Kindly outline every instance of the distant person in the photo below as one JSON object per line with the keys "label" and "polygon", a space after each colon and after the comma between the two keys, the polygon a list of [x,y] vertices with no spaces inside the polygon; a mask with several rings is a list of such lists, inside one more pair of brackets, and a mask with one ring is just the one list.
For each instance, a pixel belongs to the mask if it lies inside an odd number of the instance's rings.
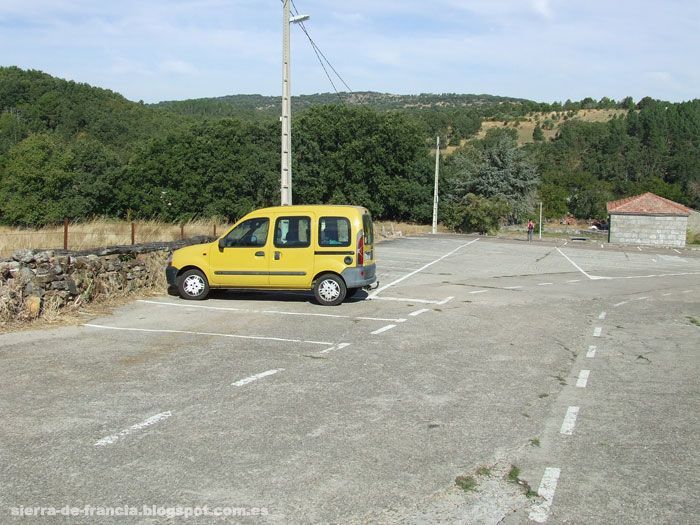
{"label": "distant person", "polygon": [[532,219],[531,218],[528,222],[527,226],[528,234],[528,242],[532,242],[532,241],[534,237],[534,231],[535,225]]}

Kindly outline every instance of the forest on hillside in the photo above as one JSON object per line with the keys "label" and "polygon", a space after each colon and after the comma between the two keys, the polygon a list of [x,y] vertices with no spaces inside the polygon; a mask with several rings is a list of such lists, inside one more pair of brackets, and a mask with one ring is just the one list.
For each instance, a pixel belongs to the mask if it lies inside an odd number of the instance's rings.
{"label": "forest on hillside", "polygon": [[[462,144],[443,160],[441,221],[463,231],[491,231],[504,222],[521,222],[541,199],[549,219],[571,214],[583,219],[605,217],[605,201],[648,191],[700,209],[700,100],[672,103],[645,98],[640,101],[603,99],[549,104],[480,95],[418,95],[411,97],[357,93],[354,99],[342,101],[321,94],[295,99],[293,150],[294,199],[296,203],[352,203],[367,206],[377,218],[427,222],[431,215],[434,156],[431,150],[437,133],[445,143]],[[60,222],[63,218],[124,217],[179,221],[214,216],[231,221],[255,208],[279,202],[279,125],[272,97],[240,96],[154,105],[132,102],[111,91],[56,78],[40,72],[0,67],[0,224],[33,227]],[[482,139],[475,138],[483,120],[513,121],[533,112],[575,111],[594,108],[619,108],[627,110],[608,122],[587,122],[571,118],[561,124],[554,139],[546,141],[536,127],[532,143],[519,147],[513,128],[491,129]]]}

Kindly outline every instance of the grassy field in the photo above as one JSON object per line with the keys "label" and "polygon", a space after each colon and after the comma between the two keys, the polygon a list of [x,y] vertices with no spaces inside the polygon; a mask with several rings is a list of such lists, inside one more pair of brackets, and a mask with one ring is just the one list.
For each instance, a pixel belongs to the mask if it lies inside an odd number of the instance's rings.
{"label": "grassy field", "polygon": [[[127,245],[131,243],[131,223],[117,220],[100,219],[81,223],[70,224],[68,231],[68,250],[81,250],[116,245]],[[182,225],[155,221],[139,221],[134,223],[135,233],[135,243],[141,243],[179,240],[183,234],[185,238],[201,235],[221,235],[232,225],[212,220],[199,220],[186,223]],[[16,249],[63,249],[63,225],[37,229],[0,227],[0,258],[9,257]],[[431,226],[396,222],[387,222],[375,221],[375,232],[378,240],[395,237],[430,232]]]}

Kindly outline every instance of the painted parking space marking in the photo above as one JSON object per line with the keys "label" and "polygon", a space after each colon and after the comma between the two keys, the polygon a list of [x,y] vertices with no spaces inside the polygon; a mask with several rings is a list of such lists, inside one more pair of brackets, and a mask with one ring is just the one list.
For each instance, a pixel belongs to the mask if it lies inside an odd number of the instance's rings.
{"label": "painted parking space marking", "polygon": [[518,285],[516,286],[512,286],[504,287],[504,289],[508,290],[512,290],[521,289],[524,287],[522,285]]}
{"label": "painted parking space marking", "polygon": [[675,249],[673,249],[673,251],[679,254],[681,254],[681,252],[679,250]]}
{"label": "painted parking space marking", "polygon": [[574,430],[577,418],[579,411],[579,407],[575,406],[569,406],[565,415],[560,431],[561,434],[566,435],[572,435]]}
{"label": "painted parking space marking", "polygon": [[414,317],[430,311],[429,309],[423,308],[410,313],[407,315]]}
{"label": "painted parking space marking", "polygon": [[240,339],[269,341],[295,343],[299,343],[329,346],[334,343],[328,342],[317,341],[271,337],[220,333],[206,332],[201,332],[181,330],[157,329],[118,327],[92,324],[86,324],[82,326],[91,328],[107,330],[152,333],[163,333],[219,337]]}
{"label": "painted parking space marking", "polygon": [[236,386],[238,387],[246,385],[265,377],[267,377],[278,373],[279,372],[284,371],[284,369],[272,369],[274,370],[269,370],[247,377],[232,383],[232,386]]}
{"label": "painted parking space marking", "polygon": [[570,283],[576,283],[580,282],[580,279],[571,279],[573,280],[568,280],[565,282]]}
{"label": "painted parking space marking", "polygon": [[350,319],[385,322],[404,322],[406,319],[379,318],[377,317],[359,317],[347,315],[309,312],[294,312],[277,310],[263,309],[250,309],[231,307],[225,307],[204,305],[182,304],[162,301],[142,300],[138,300],[138,302],[163,306],[167,306],[183,308],[193,308],[218,311],[232,311],[246,313],[273,315],[292,316],[333,318],[342,319]]}
{"label": "painted parking space marking", "polygon": [[669,292],[670,293],[663,293],[662,296],[669,296],[673,294]]}
{"label": "painted parking space marking", "polygon": [[546,468],[538,489],[538,495],[544,500],[534,505],[529,514],[529,519],[538,523],[545,523],[548,518],[558,482],[561,472],[559,468],[548,467]]}
{"label": "painted parking space marking", "polygon": [[371,332],[372,335],[377,335],[392,329],[396,327],[396,325],[394,324],[390,324]]}
{"label": "painted parking space marking", "polygon": [[542,283],[538,283],[537,286],[547,286],[552,285],[555,283],[549,282],[544,282]]}
{"label": "painted parking space marking", "polygon": [[680,293],[690,293],[694,290],[684,290]]}
{"label": "painted parking space marking", "polygon": [[336,345],[334,345],[319,352],[320,354],[324,354],[338,350],[340,350],[349,346],[350,346],[350,343],[340,343]]}
{"label": "painted parking space marking", "polygon": [[628,301],[623,301],[618,303],[617,303],[612,306],[614,307],[618,307],[628,303]]}
{"label": "painted parking space marking", "polygon": [[590,370],[581,370],[577,379],[576,386],[577,387],[581,388],[585,388],[587,386],[587,382],[590,374]]}
{"label": "painted parking space marking", "polygon": [[420,272],[452,255],[461,249],[479,240],[479,237],[465,244],[461,245],[444,255],[426,264],[420,268],[409,273],[379,288],[368,296],[368,299],[376,298],[381,292],[407,279]]}
{"label": "painted parking space marking", "polygon": [[597,348],[598,347],[594,345],[590,345],[588,348],[586,355],[587,358],[594,358],[596,353]]}
{"label": "painted parking space marking", "polygon": [[556,250],[565,258],[580,272],[588,278],[588,279],[593,280],[607,279],[606,277],[594,276],[590,275],[577,264],[570,258],[560,249],[557,246]]}
{"label": "painted parking space marking", "polygon": [[603,320],[605,319],[607,314],[606,311],[602,311],[598,317],[598,319]]}
{"label": "painted parking space marking", "polygon": [[641,297],[632,299],[632,301],[641,301],[649,299],[648,295],[643,297]]}
{"label": "painted parking space marking", "polygon": [[413,298],[389,297],[385,297],[375,297],[371,300],[395,301],[399,302],[412,303],[426,304],[443,305],[455,298],[453,297],[448,297],[442,300],[433,300]]}
{"label": "painted parking space marking", "polygon": [[150,417],[143,421],[135,424],[115,434],[103,438],[97,441],[93,446],[105,446],[110,445],[122,438],[128,435],[145,429],[172,416],[172,412],[169,411],[163,412]]}
{"label": "painted parking space marking", "polygon": [[602,333],[602,327],[595,327],[594,329],[593,336],[596,337],[600,337]]}
{"label": "painted parking space marking", "polygon": [[477,290],[468,292],[470,294],[479,294],[484,293],[489,291],[487,290]]}

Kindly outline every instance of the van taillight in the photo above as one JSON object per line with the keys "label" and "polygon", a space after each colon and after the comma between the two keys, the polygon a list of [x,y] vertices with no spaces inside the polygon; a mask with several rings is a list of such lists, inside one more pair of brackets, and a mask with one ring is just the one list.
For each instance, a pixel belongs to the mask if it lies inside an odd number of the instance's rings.
{"label": "van taillight", "polygon": [[357,244],[357,266],[364,266],[364,238],[363,233],[361,230],[358,235]]}

